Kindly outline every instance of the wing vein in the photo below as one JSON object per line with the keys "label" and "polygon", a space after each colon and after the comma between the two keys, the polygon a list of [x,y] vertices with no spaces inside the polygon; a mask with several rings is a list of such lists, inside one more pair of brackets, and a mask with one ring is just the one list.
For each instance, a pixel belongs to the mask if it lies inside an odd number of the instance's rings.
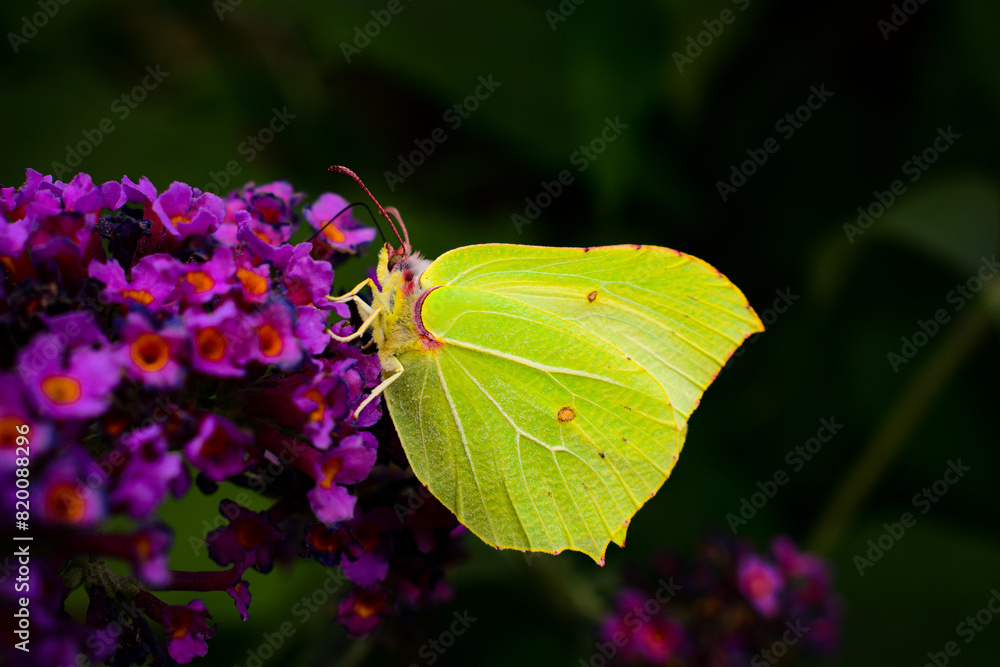
{"label": "wing vein", "polygon": [[[493,537],[493,542],[497,541],[497,533],[479,481],[468,445],[462,424],[452,399],[440,365],[440,359],[439,357],[434,360],[436,365],[437,373],[454,421],[458,430],[469,465],[472,476],[478,490],[484,513],[486,515]],[[456,489],[461,488],[456,478]]]}
{"label": "wing vein", "polygon": [[[521,429],[517,426],[493,397],[456,357],[454,361],[476,387],[494,406],[499,413],[510,425],[513,429],[515,434],[515,442],[518,452],[518,460],[521,476],[524,483],[526,492],[540,523],[545,531],[550,543],[554,543],[545,521],[538,509],[531,494],[531,488],[525,477],[523,463],[521,456],[520,439],[522,435],[528,436],[522,433]],[[512,509],[524,528],[523,523],[517,509],[511,500]],[[528,542],[530,548],[530,536]],[[526,529],[525,535],[528,536]],[[507,492],[509,497],[509,488]]]}

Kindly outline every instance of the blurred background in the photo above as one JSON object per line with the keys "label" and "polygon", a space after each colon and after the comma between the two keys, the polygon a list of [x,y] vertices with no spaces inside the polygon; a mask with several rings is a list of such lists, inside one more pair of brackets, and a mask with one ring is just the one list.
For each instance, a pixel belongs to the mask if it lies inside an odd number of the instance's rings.
{"label": "blurred background", "polygon": [[[291,609],[326,576],[319,565],[255,578],[251,620],[242,625],[224,593],[208,601],[220,628],[206,661],[244,665],[280,624],[291,619],[296,632],[275,650],[282,664],[429,664],[417,651],[465,609],[479,621],[437,663],[578,665],[593,652],[594,628],[579,621],[579,606],[606,604],[621,568],[646,566],[665,548],[689,554],[705,529],[735,530],[761,547],[782,533],[832,559],[846,610],[840,665],[923,664],[949,641],[959,641],[961,665],[992,665],[1000,648],[1000,623],[985,626],[966,644],[956,625],[983,608],[1000,582],[997,377],[998,271],[1000,108],[1000,5],[978,1],[805,3],[783,0],[510,1],[506,2],[203,0],[50,4],[17,0],[0,7],[5,98],[0,183],[17,186],[28,166],[64,179],[85,170],[97,181],[146,175],[162,190],[174,179],[223,193],[248,181],[288,180],[312,197],[329,190],[361,202],[364,195],[348,178],[327,173],[329,164],[350,165],[383,204],[400,208],[415,247],[432,258],[453,247],[489,241],[570,246],[637,243],[674,247],[710,261],[742,289],[768,326],[722,372],[691,421],[686,448],[671,479],[630,525],[626,550],[612,546],[603,570],[579,554],[527,559],[468,540],[469,558],[452,573],[455,599],[378,641],[352,642],[324,611],[300,617]],[[216,518],[217,496],[163,512],[178,531],[177,568],[211,567],[183,539]],[[868,567],[857,562],[905,511],[917,521]],[[371,255],[338,268],[337,289],[352,287],[374,259]],[[783,470],[788,480],[754,513],[742,505]],[[958,459],[969,471],[934,487]],[[823,420],[843,426],[816,447]]]}

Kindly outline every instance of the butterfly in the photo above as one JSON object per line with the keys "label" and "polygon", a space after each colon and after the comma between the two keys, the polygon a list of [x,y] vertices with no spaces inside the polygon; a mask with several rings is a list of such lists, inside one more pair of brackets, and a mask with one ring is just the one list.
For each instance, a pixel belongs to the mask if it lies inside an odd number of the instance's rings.
{"label": "butterfly", "polygon": [[[329,335],[339,341],[351,341],[370,329],[382,366],[382,380],[354,413],[382,394],[414,474],[474,534],[496,548],[557,553],[567,549],[584,552],[601,565],[609,542],[623,546],[630,519],[656,493],[672,471],[682,447],[690,417],[704,391],[739,345],[763,326],[741,291],[708,263],[678,251],[655,246],[629,245],[583,248],[488,244],[459,247],[430,262],[412,250],[403,220],[401,237],[387,211],[374,201],[400,241],[397,248],[386,242],[379,252],[376,283],[369,278],[333,301],[355,303],[364,322],[350,336]],[[342,166],[330,170],[350,175],[372,196],[357,176]],[[372,291],[371,305],[357,296],[365,287]]]}

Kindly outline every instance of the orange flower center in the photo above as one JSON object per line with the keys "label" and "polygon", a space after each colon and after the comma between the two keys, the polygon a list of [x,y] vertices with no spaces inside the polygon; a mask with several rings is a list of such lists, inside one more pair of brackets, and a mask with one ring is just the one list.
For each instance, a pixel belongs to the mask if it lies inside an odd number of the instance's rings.
{"label": "orange flower center", "polygon": [[271,357],[276,356],[281,353],[283,347],[281,337],[271,324],[265,324],[257,329],[261,352],[266,356]]}
{"label": "orange flower center", "polygon": [[377,598],[373,595],[362,593],[355,602],[354,609],[361,618],[367,618],[377,613],[381,606]]}
{"label": "orange flower center", "polygon": [[187,282],[193,286],[196,292],[203,292],[211,289],[215,284],[215,282],[209,275],[202,271],[197,270],[189,272],[184,276]]}
{"label": "orange flower center", "polygon": [[245,590],[244,585],[241,581],[236,583],[233,587],[234,590],[237,595],[233,597],[238,599],[238,596]]}
{"label": "orange flower center", "polygon": [[189,631],[191,623],[191,614],[184,610],[170,612],[167,622],[167,628],[169,632],[172,632],[174,639],[180,639],[186,636]]}
{"label": "orange flower center", "polygon": [[335,532],[324,529],[321,529],[310,532],[309,541],[311,545],[315,550],[327,552],[331,552],[338,548],[340,543]]}
{"label": "orange flower center", "polygon": [[139,335],[131,345],[130,351],[132,361],[143,370],[149,372],[155,372],[164,368],[170,358],[169,346],[165,340],[157,334],[147,333]]}
{"label": "orange flower center", "polygon": [[247,269],[241,268],[237,270],[237,275],[247,292],[254,294],[264,294],[267,290],[267,279]]}
{"label": "orange flower center", "polygon": [[272,240],[261,230],[256,229],[252,231],[254,235],[265,243],[269,245],[273,245]]}
{"label": "orange flower center", "polygon": [[25,423],[24,420],[12,417],[0,418],[0,449],[12,449],[16,447],[16,439],[19,434],[17,426]]}
{"label": "orange flower center", "polygon": [[148,561],[152,551],[150,540],[144,535],[140,535],[135,542],[136,553],[138,554],[140,561]]}
{"label": "orange flower center", "polygon": [[354,530],[352,533],[356,540],[364,547],[365,551],[369,552],[375,549],[380,543],[378,531],[372,524],[363,524]]}
{"label": "orange flower center", "polygon": [[342,466],[342,459],[335,457],[330,459],[321,466],[321,471],[323,475],[322,479],[320,481],[320,486],[324,489],[330,489],[333,485],[335,478],[340,471]]}
{"label": "orange flower center", "polygon": [[207,438],[201,448],[201,455],[209,457],[218,457],[225,453],[229,446],[230,442],[228,434],[223,428],[216,426],[211,436]]}
{"label": "orange flower center", "polygon": [[49,490],[46,496],[46,507],[49,513],[56,522],[79,523],[84,519],[87,508],[87,504],[77,485],[71,482],[61,482],[53,485]]}
{"label": "orange flower center", "polygon": [[52,375],[47,377],[42,381],[41,388],[44,394],[54,403],[62,405],[71,404],[79,400],[82,394],[80,382],[75,378],[63,375]]}
{"label": "orange flower center", "polygon": [[242,548],[247,549],[261,545],[264,540],[262,531],[257,523],[252,521],[243,521],[238,525],[236,533],[238,542]]}
{"label": "orange flower center", "polygon": [[104,426],[105,430],[109,435],[118,436],[122,434],[128,425],[127,421],[121,414],[109,413],[104,419]]}
{"label": "orange flower center", "polygon": [[326,407],[323,395],[321,393],[318,389],[313,388],[305,394],[305,397],[314,402],[318,407],[309,413],[309,419],[314,422],[322,420],[326,411]]}
{"label": "orange flower center", "polygon": [[170,221],[176,230],[179,223],[186,223],[191,221],[185,216],[181,215],[171,216]]}
{"label": "orange flower center", "polygon": [[149,292],[145,290],[122,290],[121,294],[123,298],[131,299],[144,305],[148,306],[154,299],[153,295]]}
{"label": "orange flower center", "polygon": [[346,236],[335,225],[329,224],[324,228],[323,233],[324,236],[333,241],[339,243],[344,242]]}
{"label": "orange flower center", "polygon": [[196,336],[200,354],[205,358],[211,361],[218,361],[223,358],[227,347],[225,339],[216,327],[207,327],[198,331]]}

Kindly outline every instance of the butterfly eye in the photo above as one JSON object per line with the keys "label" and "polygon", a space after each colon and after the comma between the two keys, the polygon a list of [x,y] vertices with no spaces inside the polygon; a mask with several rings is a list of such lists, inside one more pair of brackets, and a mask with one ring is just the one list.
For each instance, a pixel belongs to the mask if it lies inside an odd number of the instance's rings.
{"label": "butterfly eye", "polygon": [[402,258],[402,255],[393,255],[389,258],[387,263],[387,267],[390,272],[394,270],[394,269]]}

